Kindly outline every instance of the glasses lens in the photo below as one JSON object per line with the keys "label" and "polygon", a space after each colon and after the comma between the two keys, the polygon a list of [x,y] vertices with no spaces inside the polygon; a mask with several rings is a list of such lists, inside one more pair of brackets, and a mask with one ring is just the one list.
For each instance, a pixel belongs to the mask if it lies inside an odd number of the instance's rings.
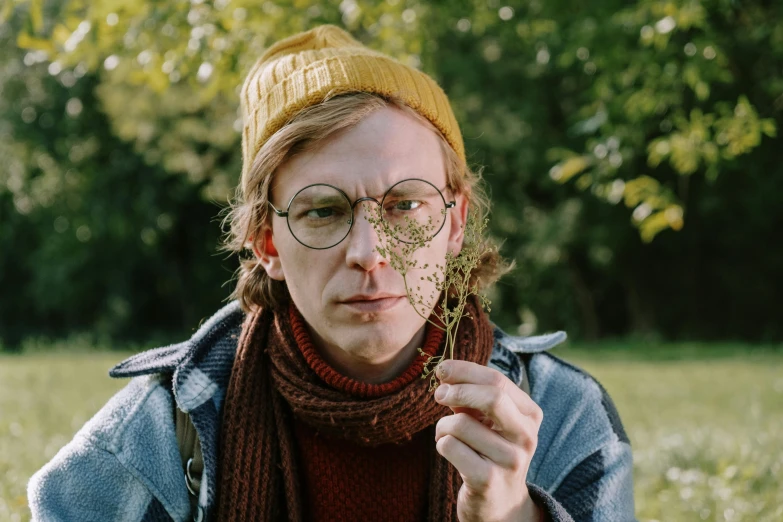
{"label": "glasses lens", "polygon": [[299,192],[294,198],[289,208],[288,220],[290,229],[296,239],[306,246],[317,249],[329,248],[340,242],[350,232],[351,222],[351,206],[345,195],[335,188],[327,185],[312,185]]}
{"label": "glasses lens", "polygon": [[408,243],[415,243],[432,239],[441,229],[444,223],[446,211],[445,201],[440,191],[433,185],[422,180],[405,180],[395,185],[387,192],[382,203],[383,219],[390,225],[396,239]]}

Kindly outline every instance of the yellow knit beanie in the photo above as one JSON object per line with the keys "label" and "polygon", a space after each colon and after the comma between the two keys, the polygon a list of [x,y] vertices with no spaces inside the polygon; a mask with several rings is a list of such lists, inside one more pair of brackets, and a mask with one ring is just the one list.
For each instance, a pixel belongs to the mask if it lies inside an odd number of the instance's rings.
{"label": "yellow knit beanie", "polygon": [[400,99],[435,125],[461,159],[465,159],[464,146],[459,128],[445,93],[432,78],[383,54],[365,47],[340,28],[330,25],[323,25],[309,31],[297,34],[276,43],[265,52],[248,73],[241,91],[241,105],[244,122],[242,141],[243,162],[242,187],[246,186],[250,168],[259,150],[268,139],[304,108],[320,103],[327,97],[342,93],[361,91]]}

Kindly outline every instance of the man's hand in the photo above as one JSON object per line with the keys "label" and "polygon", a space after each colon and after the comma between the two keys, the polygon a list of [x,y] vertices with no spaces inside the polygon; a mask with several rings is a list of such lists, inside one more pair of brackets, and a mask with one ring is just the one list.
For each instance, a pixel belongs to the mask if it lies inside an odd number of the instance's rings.
{"label": "man's hand", "polygon": [[531,398],[509,379],[496,370],[467,361],[449,360],[439,364],[437,374],[441,382],[435,393],[436,401],[451,408],[455,414],[444,417],[436,424],[436,447],[439,453],[455,466],[464,481],[458,496],[457,514],[461,522],[481,521],[486,522],[536,522],[543,520],[542,513],[530,498],[525,479],[536,448],[539,428],[543,419],[543,412]]}

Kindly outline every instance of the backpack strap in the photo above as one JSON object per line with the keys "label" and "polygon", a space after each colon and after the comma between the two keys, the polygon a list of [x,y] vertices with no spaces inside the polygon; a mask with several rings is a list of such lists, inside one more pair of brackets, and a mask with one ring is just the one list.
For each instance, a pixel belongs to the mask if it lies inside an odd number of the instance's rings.
{"label": "backpack strap", "polygon": [[191,513],[195,512],[197,507],[203,469],[203,456],[199,439],[196,431],[189,414],[182,411],[175,404],[175,430],[187,488],[190,495]]}

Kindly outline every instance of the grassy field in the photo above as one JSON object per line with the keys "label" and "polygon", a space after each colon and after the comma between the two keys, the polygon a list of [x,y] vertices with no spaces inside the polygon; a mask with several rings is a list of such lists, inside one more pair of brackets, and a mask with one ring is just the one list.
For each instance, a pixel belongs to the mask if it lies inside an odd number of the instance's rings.
{"label": "grassy field", "polygon": [[[616,402],[634,448],[637,517],[642,521],[729,521],[780,522],[783,515],[783,353],[766,350],[747,351],[730,346],[701,347],[681,346],[652,347],[648,350],[606,345],[600,351],[586,347],[558,350],[557,354],[587,369],[603,383]],[[59,353],[0,357],[0,521],[28,521],[25,487],[30,475],[52,457],[124,382],[107,378],[107,369],[124,356],[118,353],[89,353],[74,355]]]}

